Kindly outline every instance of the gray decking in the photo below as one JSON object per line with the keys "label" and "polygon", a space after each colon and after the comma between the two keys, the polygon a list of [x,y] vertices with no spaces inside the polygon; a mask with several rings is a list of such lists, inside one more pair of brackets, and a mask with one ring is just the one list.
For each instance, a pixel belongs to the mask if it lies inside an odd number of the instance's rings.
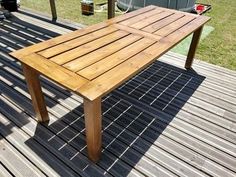
{"label": "gray decking", "polygon": [[49,125],[39,124],[35,120],[29,95],[27,90],[19,63],[7,55],[8,52],[36,43],[69,31],[70,30],[50,24],[21,13],[14,13],[15,17],[0,24],[0,139],[0,176],[104,176],[219,176],[223,177],[230,176],[236,176],[236,72],[198,61],[193,64],[194,71],[187,71],[183,69],[184,57],[173,53],[168,53],[148,68],[103,99],[103,151],[101,159],[96,165],[87,160],[85,141],[82,99],[42,77],[42,84],[51,121]]}

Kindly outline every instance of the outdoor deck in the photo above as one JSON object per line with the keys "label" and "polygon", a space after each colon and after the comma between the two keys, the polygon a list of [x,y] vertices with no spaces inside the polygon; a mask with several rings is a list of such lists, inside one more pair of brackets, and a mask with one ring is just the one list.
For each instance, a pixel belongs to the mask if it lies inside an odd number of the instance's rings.
{"label": "outdoor deck", "polygon": [[33,16],[22,13],[14,13],[14,17],[3,22],[0,26],[0,139],[0,176],[116,176],[219,176],[223,177],[230,176],[236,176],[236,72],[195,60],[192,71],[187,71],[183,68],[185,59],[183,56],[169,52],[159,60],[103,99],[103,149],[101,160],[96,164],[91,163],[87,158],[86,149],[82,99],[42,77],[42,84],[50,117],[49,125],[39,124],[35,120],[30,98],[22,73],[20,64],[7,54],[12,51],[56,36],[73,29],[51,24],[46,21],[37,19]]}

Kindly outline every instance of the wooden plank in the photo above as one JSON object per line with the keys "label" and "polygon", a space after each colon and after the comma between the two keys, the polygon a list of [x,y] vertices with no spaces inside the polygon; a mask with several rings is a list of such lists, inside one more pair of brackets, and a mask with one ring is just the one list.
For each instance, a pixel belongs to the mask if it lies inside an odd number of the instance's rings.
{"label": "wooden plank", "polygon": [[[23,131],[15,126],[12,129],[12,130],[11,134],[7,135],[7,131],[6,127],[2,127],[0,131],[2,135],[6,137],[7,141],[8,141],[23,154],[26,158],[30,159],[31,163],[37,165],[37,169],[38,168],[42,171],[48,176],[58,176],[67,175],[72,176],[79,175],[76,173],[57,158],[53,155],[51,153],[35,140],[29,142],[30,136],[28,135]],[[1,122],[5,121],[9,119],[9,116],[4,118],[0,115]],[[13,122],[9,120],[8,123],[13,123]]]}
{"label": "wooden plank", "polygon": [[153,33],[154,34],[156,34],[162,36],[166,36],[171,33],[177,30],[183,26],[187,24],[196,18],[189,16],[185,16],[168,25],[164,27]]}
{"label": "wooden plank", "polygon": [[72,61],[67,63],[64,65],[63,66],[72,71],[76,72],[98,61],[118,51],[128,45],[142,38],[141,37],[141,36],[131,34],[114,42],[95,51],[89,53]]}
{"label": "wooden plank", "polygon": [[108,20],[106,21],[110,24],[117,23],[125,20],[136,16],[142,14],[143,14],[149,11],[153,10],[157,8],[156,6],[150,5],[151,6],[147,6],[143,8],[141,8],[137,10],[124,14],[120,16],[117,16],[116,18]]}
{"label": "wooden plank", "polygon": [[[78,172],[77,168],[81,168],[81,164],[83,164],[83,158],[81,157],[81,153],[86,156],[87,156],[86,150],[84,151],[86,143],[83,137],[84,131],[84,123],[81,115],[83,115],[83,110],[79,107],[69,115],[69,119],[64,119],[60,116],[68,114],[68,110],[66,110],[62,105],[60,109],[48,110],[53,114],[57,116],[57,118],[50,114],[51,121],[54,122],[49,125],[45,127],[49,129],[42,130],[42,137],[47,136],[47,132],[49,131],[53,133],[51,136],[56,135],[56,137],[52,139],[54,141],[49,141],[45,140],[45,143],[50,144],[48,151],[50,152],[52,148],[51,146],[58,148],[58,142],[54,140],[58,137],[65,142],[60,145],[62,146],[70,142],[66,146],[59,150],[56,154],[61,157],[56,157],[56,159],[63,159],[63,163],[67,163],[67,160],[60,156],[66,154],[66,157],[74,153],[77,154],[72,160],[70,158],[69,163],[71,164],[67,165]],[[96,174],[96,176],[99,176],[98,171],[94,170],[101,168],[105,170],[102,174],[106,173],[106,176],[110,176],[109,173],[115,176],[120,174],[120,171],[127,174],[135,176],[143,176],[141,172],[134,168],[130,168],[131,163],[129,165],[121,159],[118,161],[116,161],[118,157],[114,155],[110,152],[105,150],[103,152],[102,159],[96,164],[98,165],[91,164],[91,166],[86,166],[86,168],[82,167],[83,171],[78,173],[84,176],[84,172],[90,176]],[[16,105],[20,105],[21,109],[19,112],[21,112],[25,110],[28,114],[32,114],[32,111],[28,109],[30,104],[28,99],[22,98],[19,93],[14,92],[14,90],[12,94],[7,94],[4,89],[4,95],[14,95],[14,99],[18,96],[18,100],[13,100],[18,104]],[[68,152],[69,148],[68,146],[75,148],[77,150],[74,152]],[[60,169],[58,172],[63,172],[61,169],[66,169],[62,167],[54,168],[56,170]],[[31,141],[27,143],[32,148],[32,144],[34,145],[36,143]],[[28,124],[30,124],[31,130],[34,132],[34,129],[31,127],[32,121],[26,125],[26,131]],[[41,127],[39,125],[37,133],[41,132]],[[19,118],[19,116],[12,115],[13,119],[17,117]],[[40,140],[41,145],[36,147],[42,147],[43,144]],[[33,139],[38,141],[38,136]],[[52,102],[52,98],[49,98],[49,102]],[[53,106],[59,103],[51,103]],[[9,111],[10,115],[11,118],[12,111]],[[113,168],[113,161],[116,164]],[[21,121],[25,122],[21,116]],[[21,127],[24,131],[25,126]],[[31,120],[31,119],[27,117],[27,120]],[[55,102],[58,99],[54,98]],[[73,133],[71,136],[71,131]],[[79,151],[82,152],[78,154]],[[57,120],[60,119],[60,121]],[[70,140],[73,139],[73,141]]]}
{"label": "wooden plank", "polygon": [[[232,83],[234,79],[235,78],[233,78],[227,74],[226,74],[222,71],[223,72],[218,72],[214,70],[207,68],[202,65],[198,64],[199,62],[199,60],[198,60],[195,65],[199,72],[199,74],[206,77],[203,83],[201,83],[205,85],[204,86],[208,87],[208,84],[212,90],[217,90],[223,94],[225,94],[235,97],[236,89],[236,88]],[[177,58],[173,61],[175,64],[175,65],[181,68],[181,66],[179,66],[179,62],[182,61],[182,58],[178,58],[174,57]],[[173,58],[172,54],[167,56]],[[169,61],[166,62],[169,63]],[[209,64],[207,63],[206,63],[204,64]]]}
{"label": "wooden plank", "polygon": [[[155,60],[155,58],[160,56],[164,54],[168,50],[175,45],[176,45],[176,41],[180,41],[183,39],[197,28],[196,24],[195,28],[190,24],[195,23],[202,24],[206,23],[210,18],[202,16],[184,26],[174,33],[173,33],[159,42],[153,45],[144,51],[113,69],[109,71],[105,74],[101,76],[80,88],[77,91],[83,95],[88,99],[93,100],[100,96],[104,95],[118,86],[125,81],[133,76],[139,71],[144,68],[148,65]],[[122,69],[122,73],[118,72]],[[119,75],[116,73],[120,73]]]}
{"label": "wooden plank", "polygon": [[120,30],[115,32],[100,38],[91,42],[85,44],[79,47],[73,49],[69,51],[63,53],[54,57],[50,58],[50,61],[52,61],[60,65],[62,65],[81,56],[93,51],[111,43],[115,41],[128,35],[129,33]]}
{"label": "wooden plank", "polygon": [[[191,76],[189,73],[183,73],[184,70],[177,72],[175,68],[168,67],[167,65],[163,66],[159,64],[155,63],[157,64],[151,68],[148,68],[148,70],[145,70],[145,74],[148,75],[152,75],[155,79],[150,79],[149,84],[153,83],[154,84],[156,83],[156,78],[161,78],[162,77],[163,77],[160,72],[154,73],[161,67],[166,67],[166,70],[173,71],[167,76],[169,77],[165,77],[165,81],[170,82],[172,82],[177,77],[181,74],[181,76],[177,81],[176,79],[175,83],[181,86],[184,86],[184,89],[179,93],[180,99],[183,99],[187,97],[187,95],[191,95],[191,98],[187,98],[191,103],[191,99],[195,99],[196,98],[203,101],[205,102],[197,105],[197,107],[201,107],[202,104],[202,109],[207,108],[208,111],[218,115],[222,117],[226,110],[228,111],[235,112],[236,114],[236,106],[235,104],[236,98],[225,94],[224,93],[224,96],[221,95],[225,92],[218,92],[223,90],[219,89],[221,90],[215,90],[211,87],[209,88],[205,86],[203,86],[204,82],[204,78],[202,78],[203,83],[202,81],[198,82],[196,80],[197,75],[196,74]],[[228,129],[232,124],[232,122],[225,119],[226,117],[219,122],[217,117],[212,115],[211,118],[214,117],[213,121],[217,124],[220,125],[227,125]],[[137,79],[133,80],[134,84],[136,81],[142,83],[142,78],[144,79],[140,74],[140,76],[135,78]],[[175,95],[175,91],[171,89],[168,89],[173,91],[173,96]],[[193,101],[194,104],[199,103],[199,101]],[[213,105],[217,106],[219,108],[215,108],[211,106],[212,105]],[[190,80],[187,85],[184,84],[186,84],[186,80]],[[210,103],[212,104],[211,105],[207,105],[206,104],[206,103]],[[166,87],[164,84],[163,88]],[[197,111],[195,111],[199,113],[201,112]],[[161,89],[161,85],[160,83],[160,87]],[[168,58],[164,58],[167,59],[168,61]],[[152,74],[155,73],[155,75]],[[187,105],[186,103],[185,106]],[[198,108],[193,108],[196,109]]]}
{"label": "wooden plank", "polygon": [[158,30],[171,23],[175,21],[184,16],[183,14],[174,14],[172,15],[171,15],[162,20],[156,22],[142,29],[142,30],[147,32],[152,33]]}
{"label": "wooden plank", "polygon": [[[162,135],[167,141],[171,139],[178,143],[180,148],[182,144],[189,149],[193,150],[198,153],[198,157],[202,155],[208,158],[210,160],[205,163],[212,163],[211,159],[221,165],[225,166],[230,169],[235,171],[234,167],[236,162],[231,156],[208,144],[203,142],[200,140],[188,135],[187,133],[184,133],[185,129],[179,130],[178,127],[169,126],[168,123],[164,124],[158,117],[158,120],[154,121],[145,132],[142,137],[147,140],[158,146],[163,144]],[[149,122],[153,120],[153,115],[149,115],[149,113],[144,113],[142,117],[141,117],[135,121],[143,131],[143,126],[146,127]],[[110,104],[103,104],[108,108],[121,99],[127,100],[131,100],[127,95],[117,94],[109,99]],[[114,107],[117,109],[112,111],[122,112],[123,111],[122,106],[125,106],[130,106],[130,104],[138,105],[134,103],[125,102],[121,102],[121,106]],[[132,114],[126,114],[125,119],[131,121],[135,119]],[[168,149],[169,147],[173,147],[176,145],[168,146],[170,145],[165,146],[163,143],[164,147],[160,146],[164,149]],[[124,124],[124,121],[120,120],[115,122],[121,125]],[[172,148],[166,151],[171,152],[169,153],[174,154],[177,152],[172,152],[172,150],[177,148]],[[162,134],[158,138],[157,142],[154,134]],[[162,115],[158,114],[160,116],[164,119],[168,118],[166,115]],[[136,133],[136,129],[132,129],[131,131]],[[113,134],[118,131],[111,130]],[[137,113],[141,110],[135,109]],[[154,158],[152,153],[151,159],[155,159]],[[184,157],[179,157],[179,159],[184,159]],[[108,115],[107,117],[112,117],[112,115]],[[216,170],[213,167],[212,171]],[[176,155],[177,157],[180,155]],[[194,166],[197,164],[193,164]],[[146,139],[145,137],[146,134]],[[160,137],[160,142],[159,140]],[[128,138],[127,139],[128,142]]]}
{"label": "wooden plank", "polygon": [[12,52],[10,55],[19,59],[23,57],[32,53],[40,51],[45,49],[62,43],[79,37],[95,31],[102,28],[107,27],[107,24],[105,23],[99,23],[101,24],[94,25],[83,29],[77,30],[73,32],[59,36],[37,44]]}
{"label": "wooden plank", "polygon": [[[184,38],[193,32],[201,26],[208,22],[210,19],[209,17],[203,16],[199,16],[199,17],[195,19],[178,29],[174,32],[167,36],[168,37],[163,38],[163,41],[173,41],[173,43],[176,41],[182,41],[180,40]],[[163,32],[165,33],[164,30]],[[162,29],[164,29],[163,27]]]}
{"label": "wooden plank", "polygon": [[[160,115],[157,117],[159,117],[156,123],[152,123],[154,127],[158,127],[159,122],[159,118],[167,124],[185,132],[190,135],[204,142],[205,143],[210,145],[222,151],[224,151],[224,153],[232,155],[235,159],[236,156],[235,151],[236,153],[235,148],[234,149],[235,144],[229,142],[215,135],[210,133],[207,131],[202,131],[202,128],[196,126],[191,124],[192,123],[185,122],[185,120],[181,120],[183,116],[179,116],[175,114],[175,119],[173,119],[173,115],[169,114],[169,112],[166,112],[166,113],[161,110],[157,108],[151,108],[146,104],[141,103],[140,101],[138,105],[143,107],[144,109],[150,111],[148,112],[154,115]],[[133,104],[137,105],[137,103],[133,97],[129,97],[129,99]],[[190,116],[185,116],[186,119]],[[119,94],[119,97],[121,97],[121,94]]]}
{"label": "wooden plank", "polygon": [[[169,13],[170,12],[176,13],[177,12],[179,14],[181,14],[189,16],[196,17],[200,16],[201,15],[197,15],[192,13],[180,11],[176,11],[176,9],[172,9],[168,8]],[[157,8],[161,10],[162,10],[166,11],[167,9],[167,8],[158,6],[154,6]]]}
{"label": "wooden plank", "polygon": [[95,25],[90,26],[83,29],[77,30],[73,32],[66,34],[57,37],[41,43],[35,45],[10,53],[11,56],[18,58],[18,59],[30,54],[36,52],[43,50],[54,45],[57,45],[64,42],[78,37],[89,33],[108,26],[114,23],[116,23],[135,16],[141,13],[141,14],[156,8],[155,6],[148,6],[146,7],[133,12],[125,14],[126,15],[119,16],[113,19],[108,20]]}
{"label": "wooden plank", "polygon": [[[2,163],[7,166],[8,170],[15,176],[47,176],[43,173],[36,167],[30,161],[24,157],[24,155],[20,153],[9,143],[0,135],[0,140],[1,138],[0,145],[1,163]],[[3,124],[1,121],[1,126],[6,126],[6,124]]]}
{"label": "wooden plank", "polygon": [[[178,112],[178,116],[182,115],[183,119],[187,122],[201,128],[214,134],[233,143],[234,143],[235,136],[233,132],[230,131],[230,127],[234,124],[232,122],[223,120],[223,115],[219,113],[221,112],[221,108],[213,106],[202,101],[198,98],[194,98],[192,94],[190,99],[188,96],[180,92],[176,98],[176,93],[179,90],[174,90],[168,85],[173,82],[172,80],[168,81],[164,81],[168,79],[165,76],[165,80],[158,84],[158,88],[152,90],[148,93],[146,93],[145,98],[140,100],[149,104],[148,99],[152,101],[155,96],[162,94],[162,97],[164,97],[162,93],[165,88],[168,87],[168,91],[165,91],[165,97],[168,99],[164,99],[160,97],[157,101],[161,101],[163,105],[168,105],[168,110],[163,110],[166,112],[171,113],[171,111],[174,116],[176,112]],[[129,95],[134,98],[137,93],[145,94],[143,90],[148,90],[154,87],[155,83],[153,80],[153,83],[151,82],[150,86],[142,85],[142,89],[134,85],[134,84],[129,86],[136,90]],[[175,98],[173,101],[169,102],[168,98]],[[222,128],[221,125],[225,125],[227,127]],[[191,119],[185,117],[190,117],[191,113]],[[153,105],[153,107],[157,108],[156,106]],[[203,119],[199,120],[199,118],[200,117]],[[139,100],[139,97],[135,98]],[[218,123],[218,126],[214,125]],[[176,78],[174,76],[173,80]],[[183,107],[180,105],[184,105]],[[224,135],[227,134],[227,136]],[[182,111],[187,111],[185,112]]]}
{"label": "wooden plank", "polygon": [[[12,30],[19,31],[17,32],[21,34],[19,35],[25,35],[25,39],[29,40],[28,38],[28,36],[31,40],[32,38],[37,40],[38,41],[42,41],[50,39],[51,32],[49,31],[45,31],[45,33],[44,34],[44,30],[37,31],[33,28],[31,28],[31,25],[26,26],[19,21],[20,22],[16,21],[16,22],[12,20],[5,20],[4,22],[7,26],[11,27]],[[56,35],[52,34],[53,37]]]}
{"label": "wooden plank", "polygon": [[102,75],[88,83],[83,86],[76,91],[80,93],[90,100],[93,100],[100,96],[102,96],[106,94],[136,74],[136,73],[144,68],[153,61],[155,60],[155,56],[158,56],[158,54],[156,55],[149,54],[150,50],[156,50],[155,44],[148,48],[148,52],[147,53],[147,49],[143,51],[126,61]]}
{"label": "wooden plank", "polygon": [[[22,62],[29,66],[33,68],[37,68],[37,71],[47,77],[69,89],[73,91],[80,87],[87,82],[87,80],[68,70],[62,67],[61,67],[54,63],[44,58],[39,55],[35,54],[31,54],[22,58]],[[53,72],[51,72],[52,70],[53,67]],[[33,57],[33,61],[32,59]]]}
{"label": "wooden plank", "polygon": [[[0,162],[0,176],[5,177],[13,177],[13,174],[10,173],[8,168],[7,170],[5,166],[4,167],[1,161]],[[0,140],[2,138],[4,138],[0,136]]]}
{"label": "wooden plank", "polygon": [[149,17],[139,21],[138,22],[131,25],[129,26],[136,29],[141,29],[156,22],[161,20],[165,20],[165,18],[173,14],[172,12],[165,11],[161,13],[156,15],[150,16]]}
{"label": "wooden plank", "polygon": [[24,74],[27,84],[29,92],[31,96],[32,101],[34,108],[36,116],[39,122],[45,122],[49,120],[48,114],[45,103],[43,95],[41,88],[41,85],[39,79],[39,73],[30,67],[24,64],[22,64],[22,66]]}
{"label": "wooden plank", "polygon": [[[187,162],[191,164],[194,169],[191,169],[192,167],[187,168],[187,164],[184,172],[181,172],[192,176],[191,172],[192,173],[198,173],[198,169],[202,169],[201,167],[204,165],[208,166],[208,169],[204,169],[204,173],[211,174],[217,173],[219,174],[224,173],[230,176],[234,173],[228,172],[228,168],[223,168],[219,164],[215,163],[209,159],[206,162],[206,158],[200,154],[195,152],[181,144],[181,140],[176,142],[169,138],[163,135],[165,127],[160,121],[157,121],[160,125],[155,127],[151,122],[153,122],[153,116],[145,113],[141,114],[142,115],[137,118],[131,111],[127,111],[125,116],[121,116],[116,122],[118,124],[115,124],[116,128],[110,129],[110,133],[122,140],[129,145],[135,137],[139,136],[139,137],[132,147],[138,151],[144,152],[149,157],[155,161],[156,159],[159,163],[163,162],[166,164],[165,167],[175,172],[180,176],[184,175],[179,173],[177,169],[178,168]],[[121,104],[126,106],[120,106],[113,109],[113,115],[115,111],[119,116],[119,113],[124,111],[126,107],[133,105],[128,102],[123,101]],[[179,159],[175,161],[175,159],[171,157],[171,162],[167,162],[169,157],[168,154],[165,158],[166,153],[161,150],[162,148]],[[132,110],[137,114],[141,112],[141,108],[137,108]],[[124,127],[127,128],[124,134],[119,134]],[[173,161],[178,164],[176,168],[173,165],[169,166]],[[114,119],[112,114],[106,115],[112,120]],[[113,105],[111,103],[110,105],[106,105],[107,109]],[[158,141],[156,140],[158,135]],[[117,128],[119,130],[114,130]],[[189,159],[194,159],[192,161]],[[141,131],[145,130],[145,132]]]}
{"label": "wooden plank", "polygon": [[121,22],[119,24],[127,26],[129,26],[140,21],[144,20],[149,17],[154,15],[159,14],[164,11],[162,10],[161,10],[157,8],[158,9],[154,9],[141,14],[128,19]]}
{"label": "wooden plank", "polygon": [[116,53],[93,64],[78,72],[77,73],[82,76],[90,80],[92,80],[101,75],[125,61],[131,57],[139,53],[154,43],[155,43],[155,41],[148,39],[144,38],[124,48]]}
{"label": "wooden plank", "polygon": [[41,42],[41,40],[37,39],[37,37],[30,34],[28,34],[28,31],[24,31],[18,28],[19,27],[13,28],[11,24],[9,25],[4,25],[6,24],[2,25],[0,31],[2,33],[6,33],[4,34],[10,36],[16,41],[24,44],[24,46],[32,45],[33,44],[39,42]]}
{"label": "wooden plank", "polygon": [[104,36],[116,31],[118,30],[112,27],[107,27],[98,30],[94,32],[89,33],[77,38],[71,40],[55,46],[51,47],[37,53],[39,54],[46,58],[49,58],[74,48],[89,42],[97,39]]}
{"label": "wooden plank", "polygon": [[[49,23],[49,17],[48,20],[43,17],[41,17],[37,15],[37,12],[32,12],[32,16],[27,10],[26,15],[23,11],[23,13],[16,13],[13,15],[17,18],[13,18],[12,21],[13,21],[24,26],[28,27],[37,31],[37,30],[45,33],[46,34],[50,34],[55,37],[59,35],[57,34],[63,34],[67,33],[72,30],[64,28],[60,26],[59,25],[58,27],[59,23],[53,24],[54,23]],[[44,19],[46,20],[41,20]]]}
{"label": "wooden plank", "polygon": [[85,117],[86,137],[88,154],[89,158],[94,162],[97,162],[99,159],[101,154],[102,136],[101,132],[102,128],[102,121],[101,102],[101,98],[97,98],[96,100],[92,101],[91,101],[84,99],[84,111]]}
{"label": "wooden plank", "polygon": [[162,37],[158,35],[154,35],[146,32],[144,31],[139,30],[126,26],[124,26],[119,24],[115,24],[111,26],[115,26],[114,27],[119,29],[130,33],[133,34],[139,35],[144,37],[147,38],[154,40],[159,41]]}
{"label": "wooden plank", "polygon": [[[79,150],[72,146],[66,141],[61,138],[61,133],[58,132],[56,133],[52,131],[53,128],[48,129],[48,127],[38,123],[34,120],[29,117],[28,114],[21,114],[25,111],[19,108],[16,113],[16,111],[6,113],[6,110],[3,110],[4,114],[8,115],[8,119],[9,119],[19,127],[22,127],[15,131],[23,131],[26,135],[28,137],[26,141],[28,145],[32,145],[36,141],[41,147],[45,148],[50,155],[54,155],[53,156],[57,162],[58,158],[63,164],[65,170],[58,168],[54,169],[57,173],[61,174],[65,174],[71,172],[72,176],[79,176],[77,175],[86,176],[90,176],[91,174],[95,174],[102,177],[105,171],[101,167],[93,165],[86,156],[79,152],[81,149]],[[51,115],[50,116],[52,120],[53,118],[53,122],[58,121],[59,117],[55,118],[55,116]],[[17,138],[11,140],[17,142]],[[10,109],[15,106],[11,105]],[[64,124],[63,128],[67,127]],[[37,154],[39,151],[34,152]],[[1,116],[0,118],[1,122],[2,120]],[[73,170],[76,174],[73,174]],[[107,176],[111,176],[108,173]],[[32,148],[34,146],[29,146]],[[19,105],[23,106],[20,103]],[[3,118],[3,120],[5,119],[7,118]],[[65,144],[69,144],[65,146]],[[27,124],[24,123],[27,122]]]}

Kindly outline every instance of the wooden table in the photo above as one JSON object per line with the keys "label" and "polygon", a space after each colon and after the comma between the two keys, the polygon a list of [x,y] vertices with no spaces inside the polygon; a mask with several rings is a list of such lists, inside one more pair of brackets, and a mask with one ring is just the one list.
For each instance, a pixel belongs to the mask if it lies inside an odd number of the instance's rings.
{"label": "wooden table", "polygon": [[94,161],[98,161],[101,151],[101,144],[102,140],[101,129],[101,97],[105,95],[116,88],[150,64],[190,34],[194,32],[190,48],[185,65],[186,68],[190,68],[192,64],[194,56],[203,26],[209,19],[208,17],[195,15],[154,6],[149,6],[138,10],[80,30],[75,31],[11,53],[11,55],[21,61],[24,73],[37,117],[40,122],[49,120],[39,80],[39,74],[43,75],[83,97],[84,101],[85,123],[88,154],[90,159]]}

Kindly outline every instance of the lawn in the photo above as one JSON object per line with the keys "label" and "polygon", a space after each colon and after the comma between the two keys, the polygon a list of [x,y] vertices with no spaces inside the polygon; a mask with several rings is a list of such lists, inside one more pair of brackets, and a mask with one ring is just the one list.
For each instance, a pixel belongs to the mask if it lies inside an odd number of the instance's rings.
{"label": "lawn", "polygon": [[[198,2],[206,3],[212,5],[212,10],[205,14],[213,18],[208,24],[216,29],[212,33],[203,40],[201,42],[198,49],[196,57],[207,62],[228,68],[236,71],[236,0],[199,0]],[[82,16],[81,13],[80,0],[56,0],[57,9],[58,13],[58,17],[71,20],[80,23],[84,24],[89,25],[105,20],[107,18],[107,14],[104,12],[95,12],[95,16]],[[50,13],[50,8],[48,0],[21,0],[21,6],[37,10],[46,13]],[[97,3],[106,2],[105,0],[94,0],[95,5]]]}

